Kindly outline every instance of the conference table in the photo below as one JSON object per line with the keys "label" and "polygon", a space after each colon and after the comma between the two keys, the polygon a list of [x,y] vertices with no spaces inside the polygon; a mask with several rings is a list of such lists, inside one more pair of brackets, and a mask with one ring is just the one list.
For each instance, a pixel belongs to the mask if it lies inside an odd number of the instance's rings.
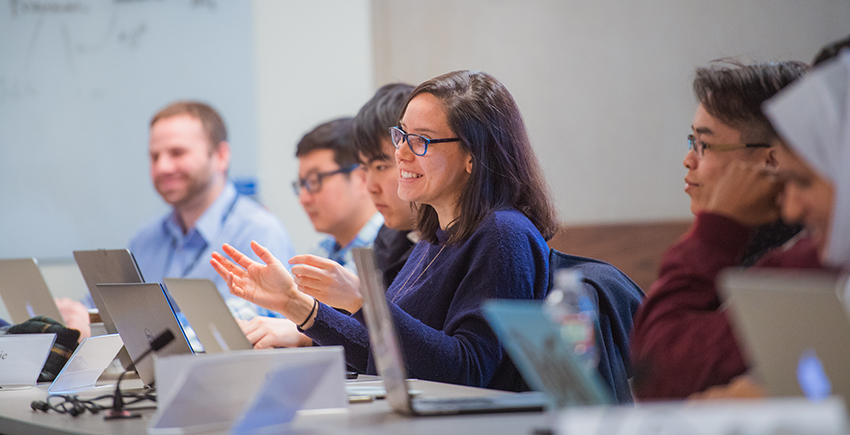
{"label": "conference table", "polygon": [[[620,434],[633,435],[656,434],[773,434],[782,433],[795,434],[842,435],[850,433],[850,429],[844,401],[838,396],[814,403],[803,398],[781,398],[751,401],[731,401],[700,403],[672,402],[634,406],[604,406],[571,408],[562,411],[482,414],[429,417],[409,417],[393,412],[385,400],[349,404],[347,411],[299,413],[288,426],[275,427],[263,433],[308,434],[401,434],[405,435],[470,434]],[[46,400],[48,384],[42,384],[29,389],[0,391],[0,434],[8,435],[25,434],[63,435],[68,434],[106,434],[129,435],[147,434],[147,426],[154,412],[153,405],[141,412],[142,418],[126,420],[104,420],[104,412],[93,414],[88,413],[75,417],[54,412],[33,411],[29,404],[35,400]],[[503,393],[498,391],[418,380],[409,380],[409,388],[426,397],[488,396]],[[381,387],[383,382],[373,376],[347,382],[367,387]],[[80,394],[81,399],[109,393],[112,389],[98,389]],[[122,382],[122,390],[141,387],[138,379]],[[191,433],[228,433],[223,430]]]}
{"label": "conference table", "polygon": [[[488,414],[432,417],[408,417],[393,412],[385,399],[364,403],[351,403],[345,412],[299,414],[285,432],[299,434],[402,434],[406,435],[465,434],[481,433],[496,434],[506,433],[517,434],[547,433],[554,421],[556,414],[540,412]],[[141,411],[142,418],[127,420],[104,420],[104,411],[97,414],[86,413],[76,417],[51,411],[47,412],[33,411],[29,405],[35,400],[46,400],[48,384],[41,384],[30,389],[0,391],[0,434],[8,435],[23,434],[108,434],[129,435],[146,434],[146,427],[153,413],[153,409]],[[502,393],[498,391],[418,380],[409,380],[410,390],[419,390],[424,397],[486,396]],[[366,386],[383,386],[382,382],[374,377],[349,382]],[[83,398],[111,393],[111,389],[99,389],[79,395]],[[122,389],[134,387],[133,380],[122,383]]]}

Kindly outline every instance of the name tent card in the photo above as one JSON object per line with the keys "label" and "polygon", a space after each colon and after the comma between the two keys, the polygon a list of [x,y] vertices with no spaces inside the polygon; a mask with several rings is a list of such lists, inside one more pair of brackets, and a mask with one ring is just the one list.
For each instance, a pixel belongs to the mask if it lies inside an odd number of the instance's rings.
{"label": "name tent card", "polygon": [[558,413],[554,433],[565,434],[597,434],[626,435],[662,434],[743,435],[810,434],[827,435],[845,435],[850,433],[850,426],[844,401],[840,396],[833,396],[824,400],[814,401],[799,397],[769,398],[758,400],[742,400],[738,399],[705,401],[644,403],[638,406],[591,406],[567,408]]}
{"label": "name tent card", "polygon": [[[322,380],[324,374],[337,369],[335,361],[329,359],[314,363],[302,364],[280,368],[270,373],[267,379],[248,407],[237,420],[232,432],[236,435],[251,434],[257,431],[283,425],[291,421],[299,410],[307,408],[307,403],[316,386],[315,382]],[[341,402],[335,403],[331,402],[327,404],[330,409],[340,408],[344,409],[347,402],[347,393]],[[321,407],[320,402],[314,405]]]}
{"label": "name tent card", "polygon": [[348,402],[344,386],[345,380],[344,354],[340,346],[295,349],[251,350],[215,354],[181,355],[155,357],[155,367],[158,402],[157,410],[148,426],[148,432],[154,434],[166,434],[229,429],[242,433],[285,424],[292,420],[298,410],[345,410]]}
{"label": "name tent card", "polygon": [[0,390],[9,389],[28,388],[36,385],[39,376],[55,341],[56,334],[14,334],[0,336]]}
{"label": "name tent card", "polygon": [[65,366],[47,390],[52,394],[70,394],[95,387],[98,378],[111,363],[123,345],[123,342],[118,333],[85,338],[77,348]]}

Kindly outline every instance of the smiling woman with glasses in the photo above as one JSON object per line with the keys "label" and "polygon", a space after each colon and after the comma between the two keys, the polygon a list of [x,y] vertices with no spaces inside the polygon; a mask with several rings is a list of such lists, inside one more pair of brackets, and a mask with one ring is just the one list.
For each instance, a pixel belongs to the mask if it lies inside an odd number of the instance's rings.
{"label": "smiling woman with glasses", "polygon": [[[519,110],[509,91],[491,75],[474,71],[456,71],[432,79],[416,87],[402,110],[398,126],[390,129],[398,170],[398,197],[413,204],[420,239],[386,294],[398,330],[409,375],[421,379],[515,391],[528,389],[484,318],[481,306],[486,299],[543,299],[549,286],[549,250],[546,241],[554,235],[558,221],[537,159],[533,151]],[[228,246],[223,249],[234,261],[214,253],[212,263],[230,285],[231,292],[282,314],[300,324],[300,329],[317,344],[344,346],[347,364],[362,372],[376,374],[365,323],[359,310],[348,316],[300,292],[283,265],[261,246],[254,245],[254,250],[266,264],[256,263]]]}

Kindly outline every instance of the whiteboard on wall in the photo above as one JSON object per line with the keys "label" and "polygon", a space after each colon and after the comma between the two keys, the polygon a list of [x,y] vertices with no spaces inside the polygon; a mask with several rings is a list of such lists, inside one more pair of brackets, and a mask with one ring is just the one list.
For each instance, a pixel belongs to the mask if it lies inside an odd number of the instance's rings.
{"label": "whiteboard on wall", "polygon": [[233,153],[230,176],[254,176],[256,172],[256,142],[254,68],[251,2],[210,0],[43,0],[11,0],[0,5],[0,208],[0,257],[70,258],[73,250],[125,247],[137,228],[169,210],[153,189],[149,176],[147,145],[149,119],[159,109],[177,99],[203,100],[219,110],[226,122]]}

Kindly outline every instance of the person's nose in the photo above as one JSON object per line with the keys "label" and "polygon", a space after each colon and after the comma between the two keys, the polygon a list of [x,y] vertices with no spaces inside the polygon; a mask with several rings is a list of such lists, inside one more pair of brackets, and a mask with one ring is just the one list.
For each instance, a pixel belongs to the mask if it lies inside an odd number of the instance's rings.
{"label": "person's nose", "polygon": [[313,199],[313,194],[308,191],[304,186],[300,186],[298,198],[299,202],[303,207],[311,203]]}
{"label": "person's nose", "polygon": [[381,186],[377,181],[375,176],[370,172],[366,176],[366,183],[367,189],[370,194],[376,195],[381,193]]}
{"label": "person's nose", "polygon": [[683,160],[683,164],[687,169],[692,170],[696,169],[698,165],[699,158],[694,150],[689,150],[685,156]]}
{"label": "person's nose", "polygon": [[394,155],[397,163],[399,162],[412,160],[411,159],[415,156],[412,152],[406,140],[401,142],[400,142],[398,147],[395,151]]}

